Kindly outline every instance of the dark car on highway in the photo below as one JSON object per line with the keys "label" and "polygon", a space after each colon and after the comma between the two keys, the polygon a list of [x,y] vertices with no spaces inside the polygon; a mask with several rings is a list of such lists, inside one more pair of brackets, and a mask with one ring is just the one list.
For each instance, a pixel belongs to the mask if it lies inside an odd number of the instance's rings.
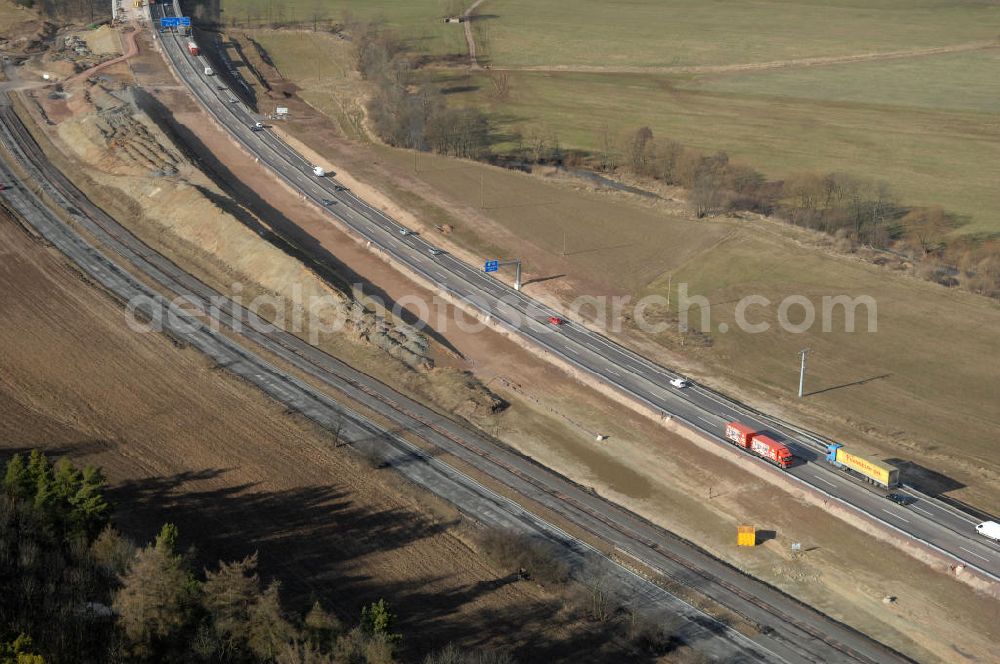
{"label": "dark car on highway", "polygon": [[900,493],[894,493],[896,492],[885,495],[887,499],[897,504],[904,506],[908,505],[914,502],[916,500],[911,496]]}

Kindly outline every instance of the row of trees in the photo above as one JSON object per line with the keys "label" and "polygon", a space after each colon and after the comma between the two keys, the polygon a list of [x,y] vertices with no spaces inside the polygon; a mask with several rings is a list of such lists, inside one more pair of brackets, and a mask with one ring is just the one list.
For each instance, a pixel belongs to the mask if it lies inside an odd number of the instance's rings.
{"label": "row of trees", "polygon": [[374,23],[353,25],[355,64],[362,77],[372,83],[373,91],[367,106],[371,126],[381,140],[393,146],[440,153],[452,156],[477,159],[485,156],[490,146],[491,127],[488,117],[478,109],[449,107],[441,91],[429,83],[416,83],[414,59],[406,52],[403,42],[392,32]]}
{"label": "row of trees", "polygon": [[[303,664],[387,664],[394,661],[402,638],[388,604],[382,599],[363,608],[358,622],[348,628],[316,601],[303,616],[287,612],[281,603],[279,582],[265,583],[258,574],[256,553],[238,562],[220,562],[215,569],[196,572],[192,552],[179,551],[177,527],[166,523],[152,544],[137,548],[109,525],[110,506],[104,496],[105,481],[100,471],[88,465],[80,469],[64,458],[53,464],[37,449],[26,458],[18,453],[5,463],[0,513],[0,664],[44,664],[48,662],[195,662]],[[448,648],[428,657],[428,662],[511,662],[507,659]]]}
{"label": "row of trees", "polygon": [[607,172],[622,171],[686,188],[691,205],[698,217],[721,212],[751,211],[769,215],[774,214],[794,224],[823,232],[839,238],[847,249],[859,245],[902,253],[913,261],[919,274],[949,286],[962,286],[973,292],[995,298],[1000,296],[1000,240],[993,238],[949,238],[958,222],[940,207],[906,207],[898,201],[886,182],[868,180],[843,173],[796,173],[781,181],[770,181],[752,167],[731,161],[725,152],[709,154],[687,147],[675,140],[656,138],[649,127],[642,127],[613,139],[605,129],[595,161],[596,167]]}
{"label": "row of trees", "polygon": [[120,576],[120,587],[113,593],[112,608],[121,637],[121,650],[133,661],[275,662],[280,664],[352,662],[391,663],[402,636],[395,629],[395,617],[383,599],[364,608],[358,625],[346,630],[339,620],[316,602],[304,616],[289,615],[281,605],[278,581],[264,584],[258,575],[256,554],[234,563],[220,562],[216,570],[204,570],[203,579],[194,574],[189,557],[177,550],[177,529],[167,523],[152,545],[137,550]]}

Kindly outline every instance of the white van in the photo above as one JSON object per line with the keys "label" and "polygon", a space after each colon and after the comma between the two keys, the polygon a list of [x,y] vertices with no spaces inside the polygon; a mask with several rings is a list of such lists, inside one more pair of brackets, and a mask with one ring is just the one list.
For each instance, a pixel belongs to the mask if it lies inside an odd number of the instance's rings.
{"label": "white van", "polygon": [[1000,523],[992,521],[989,521],[978,524],[976,527],[976,531],[981,535],[995,541],[1000,542]]}

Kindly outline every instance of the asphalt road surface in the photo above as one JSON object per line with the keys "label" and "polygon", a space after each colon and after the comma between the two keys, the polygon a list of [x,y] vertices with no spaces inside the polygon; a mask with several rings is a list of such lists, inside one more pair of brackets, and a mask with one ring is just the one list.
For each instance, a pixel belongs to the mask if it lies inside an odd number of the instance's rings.
{"label": "asphalt road surface", "polygon": [[[678,374],[643,357],[551,309],[447,253],[432,254],[433,245],[418,234],[403,235],[403,226],[348,191],[333,178],[313,176],[312,165],[272,132],[250,130],[262,117],[252,112],[217,76],[207,76],[186,50],[187,39],[167,32],[160,39],[167,59],[201,103],[238,142],[303,195],[320,205],[325,198],[336,203],[325,207],[326,212],[369,241],[372,246],[443,290],[567,363],[610,386],[639,403],[728,445],[722,435],[725,422],[739,420],[787,444],[800,461],[786,472],[789,476],[889,527],[922,542],[995,581],[1000,581],[1000,546],[982,538],[973,530],[978,519],[905,486],[900,492],[910,495],[914,502],[905,507],[886,500],[884,491],[875,490],[823,461],[825,441],[818,436],[754,410],[699,385],[677,390],[668,382]],[[548,323],[548,316],[561,316],[566,322],[556,327]],[[767,463],[748,454],[746,463]]]}
{"label": "asphalt road surface", "polygon": [[[411,481],[446,499],[479,523],[542,537],[556,543],[580,580],[592,579],[595,572],[607,579],[609,592],[623,607],[649,616],[678,636],[716,659],[744,662],[757,661],[901,662],[904,657],[715,559],[699,549],[486,438],[440,415],[254,316],[182,270],[144,244],[84,197],[45,157],[11,109],[0,102],[0,142],[28,174],[24,181],[3,191],[1,201],[111,293],[149,320],[161,321],[164,333],[209,355],[219,365],[253,383],[269,395],[334,432],[336,439],[381,459]],[[673,582],[682,584],[722,604],[755,627],[753,638],[723,625],[681,599],[613,563],[601,553],[413,445],[274,366],[212,326],[217,322],[342,394],[365,403],[404,430],[457,457],[521,495],[536,501]],[[85,241],[39,200],[35,191],[42,192],[94,238],[101,250]],[[103,252],[108,250],[159,286],[157,292],[137,281]],[[1,181],[15,183],[17,178],[6,164],[0,164]],[[184,299],[185,307],[169,303],[164,296]],[[192,313],[198,307],[212,316],[211,321]]]}

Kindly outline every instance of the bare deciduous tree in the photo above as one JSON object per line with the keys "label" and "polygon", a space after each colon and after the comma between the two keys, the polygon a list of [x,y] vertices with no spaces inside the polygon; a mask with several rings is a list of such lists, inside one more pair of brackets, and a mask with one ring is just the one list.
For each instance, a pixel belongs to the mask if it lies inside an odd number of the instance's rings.
{"label": "bare deciduous tree", "polygon": [[698,175],[691,190],[690,200],[699,219],[718,210],[723,200],[722,191],[718,177],[710,173]]}
{"label": "bare deciduous tree", "polygon": [[625,153],[628,166],[631,171],[637,175],[643,175],[647,174],[650,155],[649,152],[650,145],[653,138],[653,132],[649,127],[643,126],[636,130],[626,137],[625,144]]}
{"label": "bare deciduous tree", "polygon": [[942,247],[945,236],[951,228],[952,224],[943,210],[940,206],[934,206],[927,208],[916,208],[907,213],[900,222],[904,229],[905,235],[911,246],[925,256],[930,253],[939,251]]}

